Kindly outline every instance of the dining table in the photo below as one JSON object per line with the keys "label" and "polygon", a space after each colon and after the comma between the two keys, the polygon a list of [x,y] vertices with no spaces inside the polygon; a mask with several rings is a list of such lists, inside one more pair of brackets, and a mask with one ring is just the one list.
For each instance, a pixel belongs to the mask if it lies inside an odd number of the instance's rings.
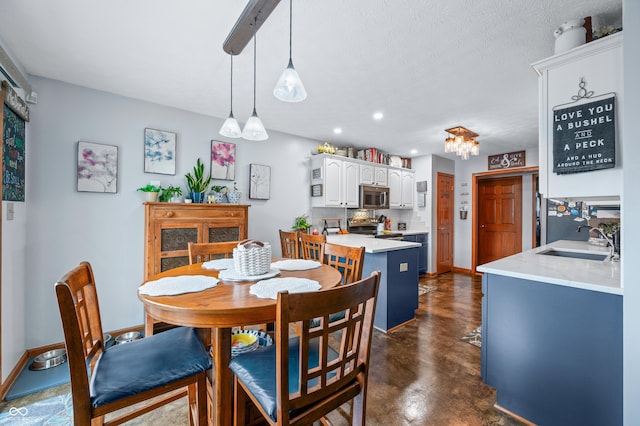
{"label": "dining table", "polygon": [[[242,281],[220,280],[216,286],[202,291],[173,295],[153,296],[137,293],[144,306],[145,313],[156,320],[175,325],[210,330],[214,368],[212,370],[212,425],[231,426],[233,419],[233,381],[232,373],[228,366],[232,356],[232,328],[276,322],[276,300],[268,298],[260,298],[250,293],[251,286],[258,281]],[[340,283],[341,277],[339,271],[327,265],[322,264],[317,268],[301,270],[280,270],[277,277],[289,277],[304,278],[316,281],[321,287],[319,291],[335,287]],[[164,271],[152,277],[140,285],[166,277],[180,277],[198,275],[217,277],[220,271],[213,269],[205,269],[202,264],[192,264]]]}

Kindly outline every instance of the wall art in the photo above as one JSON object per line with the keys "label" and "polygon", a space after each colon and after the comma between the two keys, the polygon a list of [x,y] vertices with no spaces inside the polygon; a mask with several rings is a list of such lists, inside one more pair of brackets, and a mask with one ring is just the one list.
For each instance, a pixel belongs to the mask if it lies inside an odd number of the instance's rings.
{"label": "wall art", "polygon": [[270,166],[255,164],[250,164],[250,176],[249,199],[259,199],[268,200],[270,197]]}
{"label": "wall art", "polygon": [[176,133],[149,128],[145,128],[144,135],[144,173],[155,173],[160,174],[175,175],[176,155]]}
{"label": "wall art", "polygon": [[235,180],[236,146],[234,143],[229,143],[213,140],[211,142],[211,173],[212,179],[231,180]]}
{"label": "wall art", "polygon": [[118,146],[79,141],[77,148],[77,191],[83,192],[117,193]]}

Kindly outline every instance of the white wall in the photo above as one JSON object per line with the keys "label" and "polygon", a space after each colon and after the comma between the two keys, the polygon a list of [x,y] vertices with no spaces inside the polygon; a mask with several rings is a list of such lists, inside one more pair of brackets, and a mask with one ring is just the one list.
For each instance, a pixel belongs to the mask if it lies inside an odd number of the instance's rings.
{"label": "white wall", "polygon": [[[150,180],[160,180],[162,185],[177,184],[186,189],[185,173],[191,170],[198,157],[208,165],[211,139],[224,140],[218,133],[222,120],[41,78],[32,78],[32,85],[39,95],[38,102],[31,110],[31,131],[27,139],[27,246],[8,259],[6,250],[11,244],[4,244],[6,265],[23,258],[27,261],[25,279],[14,284],[19,287],[24,286],[27,302],[24,312],[26,337],[22,350],[63,341],[63,336],[53,288],[54,280],[83,260],[91,261],[96,276],[105,331],[142,324],[143,308],[135,293],[143,278],[143,194],[135,190]],[[319,142],[270,131],[270,140],[252,143],[241,139],[226,141],[237,143],[236,181],[243,194],[241,203],[249,205],[249,237],[271,242],[277,254],[279,250],[278,228],[290,228],[295,216],[310,209],[307,157]],[[76,192],[76,145],[79,140],[119,146],[118,194]],[[145,126],[177,132],[177,163],[175,176],[143,173],[143,133]],[[271,200],[248,200],[249,163],[271,165]],[[15,353],[3,353],[3,365],[10,368],[16,362]],[[4,322],[3,335],[21,332]],[[24,212],[16,213],[16,221],[24,221]],[[231,180],[220,182],[232,186]],[[17,309],[21,298],[16,295]],[[5,286],[12,282],[3,280]],[[17,313],[14,318],[21,322]]]}
{"label": "white wall", "polygon": [[640,331],[640,265],[639,259],[640,223],[637,218],[640,207],[638,184],[640,180],[640,169],[635,163],[635,159],[640,158],[640,144],[636,143],[637,136],[636,121],[640,115],[640,82],[637,77],[640,70],[640,3],[636,0],[623,0],[624,14],[623,18],[624,36],[624,88],[625,94],[623,112],[623,139],[630,142],[623,145],[623,157],[629,160],[623,170],[623,183],[621,221],[623,225],[621,230],[622,278],[624,289],[623,307],[624,387],[623,401],[625,425],[635,425],[640,424],[640,363],[640,342],[638,338]]}

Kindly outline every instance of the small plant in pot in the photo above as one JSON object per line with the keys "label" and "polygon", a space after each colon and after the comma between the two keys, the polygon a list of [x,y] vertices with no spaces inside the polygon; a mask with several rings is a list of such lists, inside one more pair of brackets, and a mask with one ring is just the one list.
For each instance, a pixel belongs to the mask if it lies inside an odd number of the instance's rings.
{"label": "small plant in pot", "polygon": [[195,165],[192,172],[186,173],[187,186],[190,192],[190,196],[194,203],[200,203],[204,202],[204,195],[212,179],[210,174],[205,177],[204,170],[204,165],[198,157],[196,165]]}
{"label": "small plant in pot", "polygon": [[146,196],[146,201],[149,202],[155,202],[157,201],[159,192],[162,190],[162,186],[157,185],[148,184],[144,186],[137,189],[137,191],[145,192]]}
{"label": "small plant in pot", "polygon": [[162,202],[180,202],[182,194],[182,191],[180,187],[172,186],[174,185],[169,185],[167,188],[163,189],[162,193],[160,194],[159,199]]}
{"label": "small plant in pot", "polygon": [[228,189],[226,186],[222,185],[213,185],[211,188],[212,194],[215,203],[226,203],[228,202],[227,197]]}
{"label": "small plant in pot", "polygon": [[306,215],[302,215],[297,217],[294,219],[294,224],[292,228],[294,230],[296,230],[304,233],[308,233],[308,231],[311,227],[312,226],[308,221],[308,216]]}

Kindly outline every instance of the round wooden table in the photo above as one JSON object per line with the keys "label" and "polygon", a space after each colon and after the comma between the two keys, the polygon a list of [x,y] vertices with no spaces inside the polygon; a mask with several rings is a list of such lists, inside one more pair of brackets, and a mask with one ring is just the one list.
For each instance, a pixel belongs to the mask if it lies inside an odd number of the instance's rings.
{"label": "round wooden table", "polygon": [[[242,282],[220,281],[216,287],[204,291],[171,296],[157,296],[137,295],[144,305],[146,314],[159,321],[182,326],[211,329],[211,338],[213,350],[214,373],[213,382],[213,425],[231,425],[233,416],[233,387],[231,371],[227,367],[231,358],[231,327],[274,322],[276,315],[276,301],[271,299],[261,299],[249,293],[251,285],[256,282]],[[341,276],[337,270],[327,265],[322,265],[318,268],[301,271],[281,271],[278,277],[297,277],[315,280],[325,289],[332,288],[339,284]],[[152,280],[164,277],[192,275],[204,275],[217,277],[219,271],[203,269],[200,263],[176,268],[155,275]]]}

